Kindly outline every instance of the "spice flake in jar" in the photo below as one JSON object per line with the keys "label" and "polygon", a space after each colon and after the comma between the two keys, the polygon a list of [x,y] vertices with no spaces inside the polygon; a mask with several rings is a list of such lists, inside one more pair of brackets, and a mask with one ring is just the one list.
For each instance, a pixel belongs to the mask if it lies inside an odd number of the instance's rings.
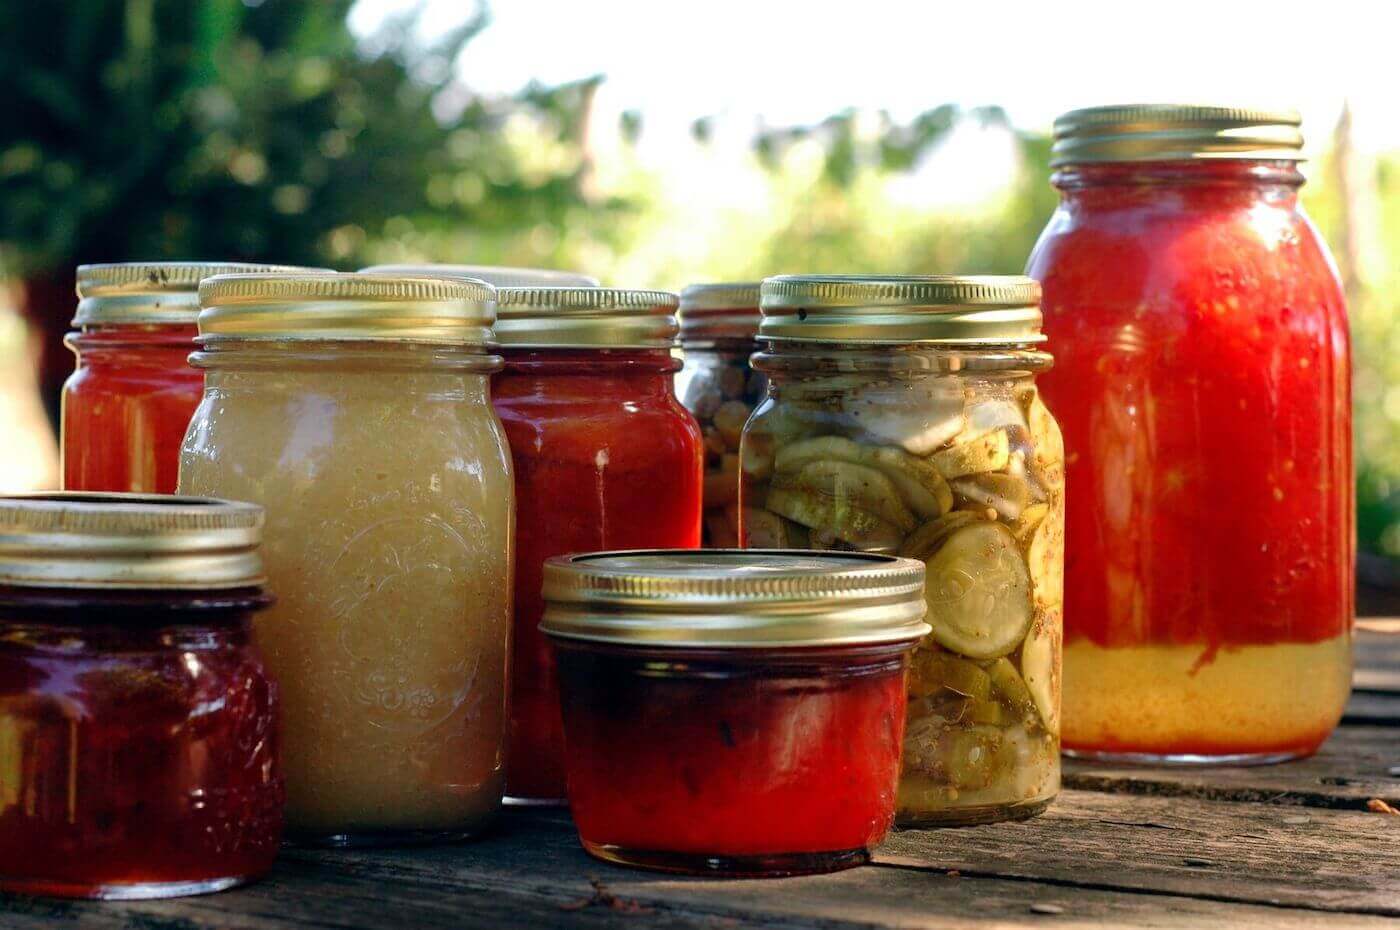
{"label": "spice flake in jar", "polygon": [[259,643],[285,686],[288,829],[294,839],[338,844],[455,837],[477,833],[497,811],[502,789],[512,553],[513,491],[505,436],[489,404],[488,379],[500,362],[485,349],[494,312],[492,288],[463,280],[345,274],[300,277],[224,276],[202,285],[201,350],[193,358],[207,373],[206,395],[186,439],[180,472],[183,492],[213,490],[266,504],[265,560],[279,602],[255,624]]}
{"label": "spice flake in jar", "polygon": [[553,653],[538,626],[544,610],[540,578],[546,558],[567,553],[622,548],[692,548],[700,543],[702,453],[700,433],[694,419],[677,400],[673,387],[677,364],[669,352],[676,333],[676,296],[667,292],[595,288],[503,288],[498,291],[499,318],[496,333],[506,365],[492,384],[492,398],[510,441],[519,510],[516,532],[517,560],[506,793],[511,803],[562,803],[565,795],[563,732]]}
{"label": "spice flake in jar", "polygon": [[745,548],[780,546],[896,553],[926,564],[929,634],[914,653],[908,685],[909,701],[898,815],[901,825],[967,824],[1026,817],[1043,811],[1059,790],[1059,682],[1063,556],[1064,454],[1058,429],[1035,388],[1035,374],[1051,364],[1040,344],[1039,287],[1030,279],[986,276],[784,276],[763,282],[761,340],[767,347],[753,361],[770,379],[769,394],[745,427],[741,452],[741,538]]}
{"label": "spice flake in jar", "polygon": [[601,860],[690,875],[777,876],[831,871],[865,863],[893,822],[905,704],[904,681],[909,650],[923,633],[922,564],[909,560],[862,554],[695,550],[607,553],[551,559],[545,568],[545,629],[558,653],[570,803],[583,846]]}
{"label": "spice flake in jar", "polygon": [[748,359],[757,348],[755,340],[759,322],[759,283],[691,285],[682,292],[680,306],[681,342],[684,364],[676,379],[678,397],[699,421],[704,439],[705,457],[703,546],[715,548],[732,548],[738,545],[739,444],[744,424],[767,390],[765,376],[752,370]]}
{"label": "spice flake in jar", "polygon": [[250,637],[250,615],[268,604],[257,550],[263,512],[253,505],[204,499],[124,494],[53,493],[0,499],[0,890],[30,894],[107,899],[157,898],[217,891],[257,878],[271,867],[282,834],[284,789],[279,766],[278,691]]}

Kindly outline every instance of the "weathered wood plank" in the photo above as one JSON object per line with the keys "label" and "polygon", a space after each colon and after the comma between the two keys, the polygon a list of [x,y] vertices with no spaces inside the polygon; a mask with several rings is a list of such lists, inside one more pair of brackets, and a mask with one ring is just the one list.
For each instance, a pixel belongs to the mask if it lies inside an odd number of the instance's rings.
{"label": "weathered wood plank", "polygon": [[1363,630],[1357,630],[1355,637],[1355,669],[1353,681],[1355,687],[1368,690],[1400,692],[1400,635]]}
{"label": "weathered wood plank", "polygon": [[[1345,711],[1342,722],[1343,725],[1372,725],[1392,727],[1400,727],[1400,692],[1361,690],[1354,690]],[[1400,731],[1396,735],[1400,740]]]}
{"label": "weathered wood plank", "polygon": [[1043,816],[1027,823],[937,831],[903,831],[894,835],[878,854],[878,862],[924,870],[1054,882],[1077,888],[1164,893],[1214,900],[1400,916],[1400,817],[1381,814],[1210,801],[1193,798],[1165,798],[1068,791]]}
{"label": "weathered wood plank", "polygon": [[1278,765],[1243,767],[1160,767],[1117,765],[1065,760],[1064,785],[1076,789],[1137,794],[1363,810],[1371,798],[1378,798],[1400,808],[1400,729],[1388,726],[1347,726],[1340,727],[1314,757]]}

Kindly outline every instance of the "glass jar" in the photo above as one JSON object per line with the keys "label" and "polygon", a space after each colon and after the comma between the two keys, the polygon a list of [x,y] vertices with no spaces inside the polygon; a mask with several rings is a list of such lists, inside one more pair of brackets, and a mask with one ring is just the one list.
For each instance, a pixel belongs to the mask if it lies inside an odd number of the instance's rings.
{"label": "glass jar", "polygon": [[577,287],[598,286],[600,282],[596,278],[576,272],[559,270],[504,266],[420,263],[416,264],[386,264],[370,266],[360,270],[364,273],[437,276],[442,277],[464,277],[486,282],[495,287]]}
{"label": "glass jar", "polygon": [[207,372],[206,394],[184,442],[180,483],[183,493],[222,493],[263,503],[269,509],[263,554],[279,603],[257,619],[256,632],[270,666],[284,683],[288,830],[294,840],[342,845],[462,837],[481,831],[499,808],[502,783],[514,508],[509,457],[499,421],[490,407],[488,378],[501,362],[485,350],[494,313],[491,288],[478,282],[387,276],[328,274],[301,276],[219,276],[201,284],[200,348],[191,361]]}
{"label": "glass jar", "polygon": [[1065,745],[1072,753],[1105,758],[1189,762],[1268,762],[1310,754],[1337,725],[1350,692],[1354,549],[1348,327],[1341,288],[1327,250],[1298,205],[1300,138],[1297,116],[1205,107],[1112,107],[1073,112],[1057,121],[1054,163],[1062,200],[1030,259],[1029,273],[1044,283],[1046,328],[1058,348],[1062,368],[1045,379],[1046,394],[1063,417],[1074,494],[1067,519],[1072,548],[1067,587]]}
{"label": "glass jar", "polygon": [[176,487],[180,444],[191,417],[203,394],[203,374],[186,361],[196,338],[197,285],[204,276],[239,271],[273,270],[276,266],[223,263],[168,262],[80,265],[77,272],[78,309],[73,325],[79,329],[64,340],[77,358],[77,368],[65,383],[61,397],[61,448],[63,488],[73,490],[171,493]]}
{"label": "glass jar", "polygon": [[761,340],[768,345],[753,361],[770,378],[768,395],[745,427],[741,445],[741,542],[746,548],[793,547],[893,553],[926,562],[929,635],[912,659],[898,818],[903,825],[979,823],[1034,815],[1045,808],[1059,789],[1059,691],[1063,549],[1063,451],[1059,430],[1036,391],[1035,378],[1051,358],[1034,347],[1042,340],[1036,283],[1024,278],[941,276],[783,276],[763,282]]}
{"label": "glass jar", "polygon": [[617,548],[692,547],[699,545],[702,450],[698,425],[675,397],[673,379],[678,364],[669,352],[676,333],[676,296],[664,292],[584,288],[504,288],[498,291],[499,319],[496,329],[506,367],[493,381],[493,400],[510,442],[519,506],[511,694],[506,793],[513,802],[561,803],[565,795],[562,725],[554,659],[539,625],[544,608],[540,579],[545,559],[559,554]]}
{"label": "glass jar", "polygon": [[858,554],[671,550],[604,553],[550,559],[544,572],[545,630],[558,653],[570,803],[585,850],[609,861],[675,873],[774,876],[832,871],[866,862],[893,822],[905,704],[904,681],[909,651],[924,633],[923,565],[911,560]]}
{"label": "glass jar", "polygon": [[282,832],[283,783],[279,769],[278,692],[250,638],[250,615],[268,604],[257,550],[262,520],[261,508],[223,501],[139,495],[55,493],[0,499],[0,890],[30,894],[113,899],[155,898],[215,891],[254,879],[271,868]]}
{"label": "glass jar", "polygon": [[705,457],[703,546],[714,548],[732,548],[738,546],[738,448],[743,425],[766,391],[766,378],[751,369],[749,358],[758,347],[755,340],[759,321],[759,283],[692,285],[681,293],[680,314],[683,367],[677,378],[677,392],[684,406],[696,416],[704,437]]}

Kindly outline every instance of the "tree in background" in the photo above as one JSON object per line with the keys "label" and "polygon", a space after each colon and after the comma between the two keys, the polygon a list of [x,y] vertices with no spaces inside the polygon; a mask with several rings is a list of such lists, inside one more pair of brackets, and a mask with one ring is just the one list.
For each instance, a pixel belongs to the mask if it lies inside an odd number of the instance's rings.
{"label": "tree in background", "polygon": [[[172,259],[267,261],[351,267],[369,259],[420,257],[414,245],[467,228],[474,251],[460,260],[552,263],[558,252],[527,234],[543,225],[562,226],[578,213],[627,209],[623,202],[588,203],[580,131],[593,83],[532,89],[514,100],[482,101],[454,82],[454,63],[485,23],[484,15],[426,44],[416,38],[412,16],[393,19],[369,39],[358,41],[345,24],[353,0],[68,0],[58,14],[49,0],[10,0],[0,27],[0,83],[9,99],[0,132],[0,269],[23,282],[27,315],[43,330],[45,391],[51,399],[72,365],[59,340],[73,311],[73,268],[80,262]],[[563,156],[545,164],[523,164],[501,130],[522,113]]]}

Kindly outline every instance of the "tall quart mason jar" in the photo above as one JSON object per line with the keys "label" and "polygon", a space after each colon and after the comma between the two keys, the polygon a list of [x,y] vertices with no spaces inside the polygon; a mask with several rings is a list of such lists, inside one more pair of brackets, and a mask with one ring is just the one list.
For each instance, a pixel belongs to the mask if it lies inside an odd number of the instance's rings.
{"label": "tall quart mason jar", "polygon": [[481,830],[499,808],[503,789],[507,656],[511,611],[514,499],[510,460],[500,422],[490,406],[489,378],[501,361],[488,351],[495,292],[483,282],[383,275],[220,275],[201,284],[200,350],[191,358],[207,374],[206,393],[184,441],[179,478],[182,493],[223,493],[265,505],[263,556],[276,604],[256,619],[254,633],[274,674],[283,682],[288,833],[295,841],[344,844],[462,837]]}
{"label": "tall quart mason jar", "polygon": [[782,276],[762,283],[761,350],[753,364],[769,378],[768,393],[745,427],[741,443],[741,544],[746,547],[857,550],[901,555],[925,562],[929,634],[912,657],[897,818],[904,825],[967,824],[1026,817],[1042,811],[1059,790],[1060,653],[1063,556],[1064,452],[1058,427],[1040,398],[1034,379],[1052,363],[1040,344],[1039,286],[1027,278],[976,276]]}
{"label": "tall quart mason jar", "polygon": [[704,523],[702,544],[708,548],[732,548],[737,546],[738,519],[739,443],[743,425],[766,392],[766,378],[751,368],[750,357],[758,347],[756,341],[759,319],[759,282],[691,285],[680,293],[680,337],[684,364],[676,379],[677,395],[700,423],[705,445],[705,472],[703,492]]}
{"label": "tall quart mason jar", "polygon": [[1337,725],[1350,690],[1354,550],[1348,326],[1341,287],[1328,252],[1298,204],[1301,135],[1296,114],[1197,106],[1122,106],[1075,111],[1057,119],[1052,164],[1062,201],[1030,257],[1028,273],[1043,282],[1045,328],[1055,344],[1061,365],[1044,379],[1045,392],[1065,425],[1070,484],[1064,741],[1068,752],[1101,758],[1205,763],[1274,761],[1311,754]]}

